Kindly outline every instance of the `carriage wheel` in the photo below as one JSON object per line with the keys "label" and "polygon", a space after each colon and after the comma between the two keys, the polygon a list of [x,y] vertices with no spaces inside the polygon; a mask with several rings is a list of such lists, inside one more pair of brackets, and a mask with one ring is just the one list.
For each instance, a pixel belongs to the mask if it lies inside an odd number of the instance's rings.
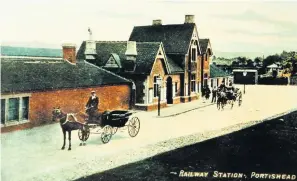
{"label": "carriage wheel", "polygon": [[135,137],[139,132],[140,128],[140,121],[138,117],[133,117],[130,121],[129,119],[128,132],[131,137]]}
{"label": "carriage wheel", "polygon": [[106,125],[103,129],[102,133],[101,134],[101,141],[105,144],[109,142],[112,136],[112,127],[108,125]]}
{"label": "carriage wheel", "polygon": [[90,134],[90,130],[89,127],[86,126],[85,129],[87,130],[79,129],[78,132],[78,136],[81,141],[87,141],[87,139],[88,139]]}
{"label": "carriage wheel", "polygon": [[116,133],[118,129],[118,127],[112,127],[112,135],[116,134]]}

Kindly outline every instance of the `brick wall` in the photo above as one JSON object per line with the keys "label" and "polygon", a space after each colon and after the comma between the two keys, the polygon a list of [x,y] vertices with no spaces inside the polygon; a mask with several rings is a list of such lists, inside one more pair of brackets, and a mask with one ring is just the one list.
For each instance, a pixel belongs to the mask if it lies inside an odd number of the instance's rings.
{"label": "brick wall", "polygon": [[25,124],[5,127],[1,128],[1,132],[7,132],[20,129],[29,128],[47,123],[52,123],[52,113],[53,107],[59,107],[65,112],[72,112],[76,113],[82,111],[80,112],[85,112],[85,106],[92,90],[95,90],[100,102],[99,105],[99,111],[102,112],[106,110],[129,109],[130,93],[130,87],[127,85],[119,85],[115,86],[108,86],[92,88],[76,89],[60,90],[54,91],[36,92],[31,94],[29,106],[29,118],[30,122]]}

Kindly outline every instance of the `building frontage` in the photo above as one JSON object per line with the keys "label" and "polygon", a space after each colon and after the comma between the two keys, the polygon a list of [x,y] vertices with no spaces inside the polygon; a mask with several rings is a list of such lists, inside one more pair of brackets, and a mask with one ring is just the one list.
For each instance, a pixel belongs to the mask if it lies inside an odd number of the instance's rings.
{"label": "building frontage", "polygon": [[139,109],[148,110],[152,110],[157,108],[158,98],[158,92],[157,77],[162,79],[160,92],[161,107],[164,107],[168,104],[180,103],[180,77],[183,70],[175,63],[167,59],[164,50],[163,44],[160,42],[146,42],[124,41],[84,41],[82,44],[77,54],[78,59],[84,60],[115,73],[132,81],[135,86],[135,107]]}
{"label": "building frontage", "polygon": [[1,132],[6,132],[28,128],[45,124],[52,123],[52,113],[53,107],[60,107],[65,112],[73,112],[71,113],[85,112],[85,106],[92,90],[94,90],[99,98],[99,111],[122,109],[128,110],[131,105],[131,96],[132,82],[113,73],[84,61],[80,62],[76,61],[75,52],[75,47],[71,45],[64,45],[64,51],[63,58],[40,57],[28,57],[1,56]]}
{"label": "building frontage", "polygon": [[[234,69],[233,72],[234,83],[237,84],[258,84],[258,70],[254,69]],[[246,72],[246,74],[243,73]]]}
{"label": "building frontage", "polygon": [[[98,41],[92,40],[91,35],[89,40],[83,42],[77,54],[77,59],[84,60],[114,73],[132,81],[135,86],[135,107],[140,109],[149,110],[157,109],[158,95],[158,88],[157,81],[160,77],[162,81],[160,91],[161,107],[165,107],[169,104],[173,104],[191,101],[199,98],[201,88],[203,84],[201,80],[210,78],[210,74],[209,63],[212,53],[209,39],[202,40],[204,46],[202,53],[200,45],[197,28],[195,24],[193,15],[186,15],[184,24],[163,25],[161,20],[153,20],[152,25],[144,26],[135,26],[130,36],[128,41]],[[205,67],[201,72],[201,66]],[[209,82],[205,81],[206,85]]]}
{"label": "building frontage", "polygon": [[[204,75],[204,70],[201,66],[209,57],[204,54],[208,51],[202,52],[199,39],[197,27],[194,19],[194,15],[186,15],[185,20],[183,24],[175,24],[163,25],[161,20],[153,20],[152,25],[144,26],[135,26],[129,38],[129,41],[144,42],[162,42],[164,46],[164,49],[167,60],[173,62],[180,68],[184,71],[180,76],[180,102],[187,102],[198,98],[200,90],[203,84],[202,79],[202,75]],[[204,68],[207,69],[207,64]],[[209,75],[207,73],[207,78]]]}

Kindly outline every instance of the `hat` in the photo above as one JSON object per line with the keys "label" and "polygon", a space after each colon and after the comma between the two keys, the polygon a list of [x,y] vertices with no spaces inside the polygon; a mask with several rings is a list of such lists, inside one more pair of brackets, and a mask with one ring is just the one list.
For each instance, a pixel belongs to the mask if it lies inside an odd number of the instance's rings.
{"label": "hat", "polygon": [[91,93],[95,93],[94,89],[92,92],[91,90]]}

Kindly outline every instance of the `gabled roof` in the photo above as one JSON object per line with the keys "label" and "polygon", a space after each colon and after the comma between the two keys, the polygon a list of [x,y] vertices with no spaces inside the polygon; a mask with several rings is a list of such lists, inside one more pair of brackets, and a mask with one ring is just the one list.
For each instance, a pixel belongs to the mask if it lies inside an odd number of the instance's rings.
{"label": "gabled roof", "polygon": [[268,68],[278,68],[280,67],[276,64],[272,64],[268,66],[266,67]]}
{"label": "gabled roof", "polygon": [[1,51],[0,51],[2,56],[21,56],[40,57],[62,57],[62,49],[58,49],[42,48],[37,48],[21,47],[3,46],[1,46]]}
{"label": "gabled roof", "polygon": [[191,39],[195,28],[195,24],[193,23],[189,23],[187,24],[163,25],[140,26],[135,26],[131,34],[129,39],[130,41],[145,42],[162,42],[164,46],[166,53],[183,54],[187,54]]}
{"label": "gabled roof", "polygon": [[130,81],[103,69],[89,63],[85,62],[77,63],[75,66],[63,60],[58,61],[56,60],[43,60],[39,62],[35,60],[30,63],[26,63],[25,61],[17,61],[10,59],[1,59],[1,93],[27,92],[36,91],[52,90],[68,88],[78,88],[99,86],[106,85],[129,84]]}
{"label": "gabled roof", "polygon": [[210,64],[210,78],[223,77],[225,77],[230,76],[230,75],[215,65],[214,64]]}
{"label": "gabled roof", "polygon": [[[199,42],[201,50],[202,53],[206,53],[207,51],[208,45],[210,45],[210,40],[208,39],[199,39]],[[213,54],[210,46],[211,56]]]}
{"label": "gabled roof", "polygon": [[170,55],[166,55],[170,71],[171,74],[178,73],[184,73],[184,70],[176,63],[174,62],[182,62],[183,59],[182,56],[176,57],[178,56]]}
{"label": "gabled roof", "polygon": [[[126,73],[133,74],[150,74],[152,68],[160,47],[162,47],[162,43],[160,42],[137,42],[136,45],[137,52],[136,61],[136,66],[134,71],[132,72],[128,72]],[[111,55],[115,55],[116,54],[119,58],[121,62],[121,64],[125,69],[125,64],[126,58],[125,54],[127,47],[127,41],[96,41],[96,56],[95,54],[96,59],[92,61],[88,61],[95,64],[99,66],[104,66]],[[84,60],[85,59],[85,55],[84,55],[86,43],[84,42],[83,42],[77,54],[77,59],[80,59]]]}

